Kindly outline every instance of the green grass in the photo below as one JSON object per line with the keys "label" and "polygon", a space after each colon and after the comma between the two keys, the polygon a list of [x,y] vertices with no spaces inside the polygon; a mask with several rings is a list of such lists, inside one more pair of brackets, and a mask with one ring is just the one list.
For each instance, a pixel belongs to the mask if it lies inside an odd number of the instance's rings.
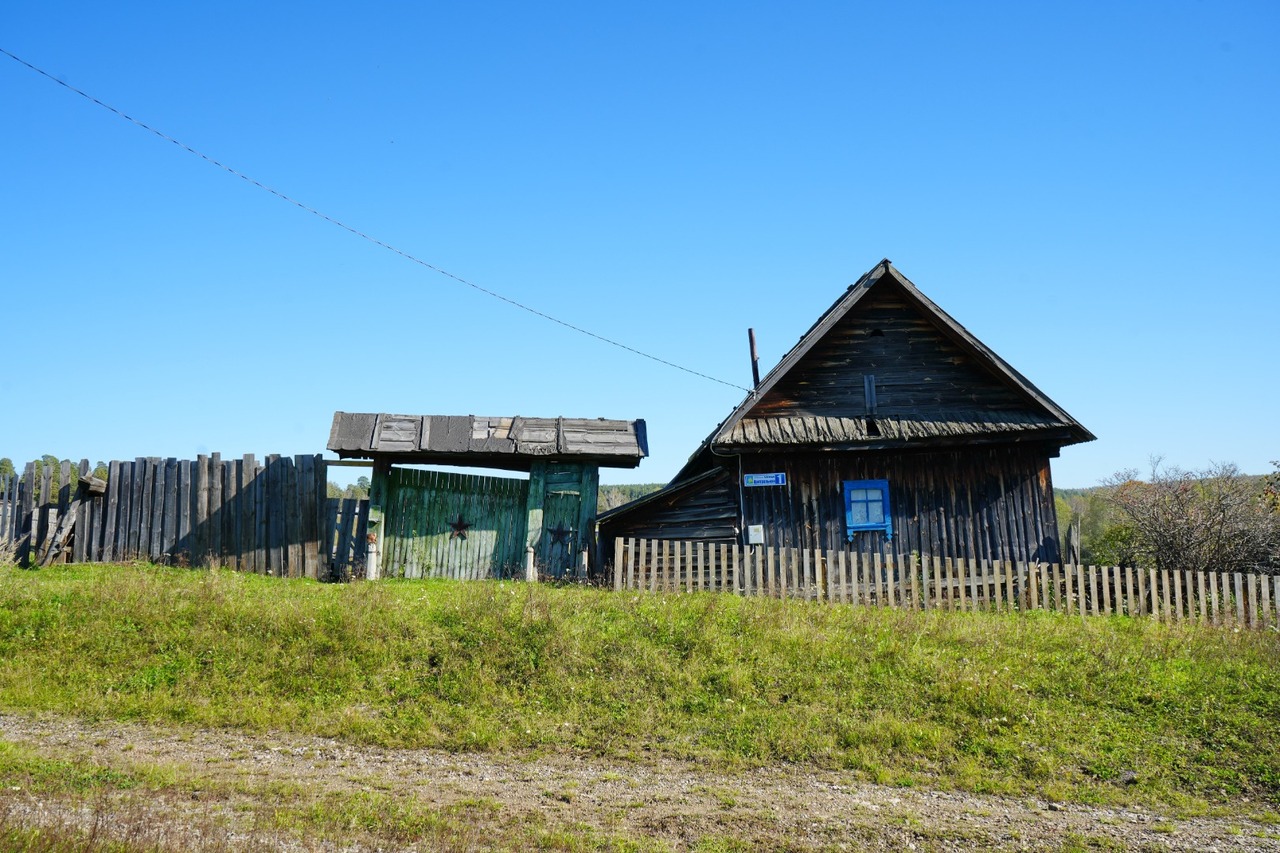
{"label": "green grass", "polygon": [[[1165,625],[1146,619],[904,612],[712,595],[654,596],[494,582],[383,582],[338,586],[237,574],[152,567],[84,566],[27,571],[0,568],[0,708],[262,731],[284,730],[386,745],[466,750],[574,750],[624,759],[660,754],[734,765],[786,762],[845,770],[870,781],[1095,802],[1161,802],[1189,813],[1247,799],[1266,808],[1280,802],[1280,637],[1275,633]],[[1137,772],[1136,785],[1117,783],[1125,770]]]}

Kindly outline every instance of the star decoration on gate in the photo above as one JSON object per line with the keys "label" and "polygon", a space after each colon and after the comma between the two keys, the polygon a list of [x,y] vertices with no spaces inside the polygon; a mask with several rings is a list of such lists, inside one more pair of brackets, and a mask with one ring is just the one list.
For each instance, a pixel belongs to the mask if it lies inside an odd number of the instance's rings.
{"label": "star decoration on gate", "polygon": [[570,537],[576,532],[572,529],[567,527],[561,522],[554,528],[548,528],[547,532],[551,537],[554,544],[568,544]]}
{"label": "star decoration on gate", "polygon": [[465,540],[467,537],[466,530],[474,525],[464,520],[460,512],[456,521],[448,522],[452,530],[449,539],[457,537]]}

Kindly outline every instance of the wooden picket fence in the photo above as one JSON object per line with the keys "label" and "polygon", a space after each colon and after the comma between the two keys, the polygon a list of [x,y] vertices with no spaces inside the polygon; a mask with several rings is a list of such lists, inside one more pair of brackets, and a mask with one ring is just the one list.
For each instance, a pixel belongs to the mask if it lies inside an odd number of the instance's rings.
{"label": "wooden picket fence", "polygon": [[611,579],[614,589],[673,593],[704,591],[929,610],[1052,610],[1083,615],[1149,615],[1168,620],[1189,620],[1254,627],[1280,627],[1280,575],[1053,564],[976,561],[909,557],[890,558],[840,550],[827,551],[671,540],[617,538]]}

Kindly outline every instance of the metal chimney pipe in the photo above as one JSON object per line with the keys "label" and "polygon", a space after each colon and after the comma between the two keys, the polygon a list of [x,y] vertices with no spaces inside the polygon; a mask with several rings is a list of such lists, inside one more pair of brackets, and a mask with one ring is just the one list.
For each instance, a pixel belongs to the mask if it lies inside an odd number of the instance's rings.
{"label": "metal chimney pipe", "polygon": [[748,333],[753,380],[753,388],[758,388],[760,383],[759,364],[754,328],[749,328]]}

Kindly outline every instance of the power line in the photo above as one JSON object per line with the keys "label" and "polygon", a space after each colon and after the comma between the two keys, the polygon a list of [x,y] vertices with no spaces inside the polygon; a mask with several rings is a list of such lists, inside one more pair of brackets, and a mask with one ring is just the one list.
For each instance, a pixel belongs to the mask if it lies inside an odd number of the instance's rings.
{"label": "power line", "polygon": [[658,363],[704,379],[744,391],[750,390],[736,384],[689,368],[588,330],[477,284],[419,258],[408,252],[376,238],[261,182],[104,102],[84,91],[71,85],[0,46],[0,52],[36,73],[162,139],[230,174],[362,239],[468,287],[541,318],[589,337]]}

